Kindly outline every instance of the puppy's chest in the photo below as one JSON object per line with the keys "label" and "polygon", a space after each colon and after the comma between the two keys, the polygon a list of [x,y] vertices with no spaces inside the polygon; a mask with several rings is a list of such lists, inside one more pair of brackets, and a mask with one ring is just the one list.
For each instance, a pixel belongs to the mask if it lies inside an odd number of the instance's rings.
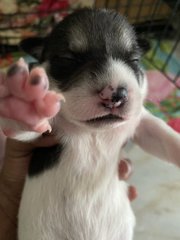
{"label": "puppy's chest", "polygon": [[[64,144],[64,148],[61,154],[58,164],[45,172],[37,178],[31,178],[27,180],[23,197],[23,202],[27,201],[25,204],[34,206],[28,209],[30,216],[35,215],[38,222],[43,222],[43,226],[47,226],[47,232],[57,232],[58,239],[79,240],[90,240],[94,239],[103,240],[110,240],[125,239],[120,237],[125,229],[118,227],[123,218],[123,226],[133,224],[134,220],[129,204],[127,196],[127,189],[126,184],[118,179],[118,171],[117,169],[119,157],[119,153],[124,140],[106,135],[86,135],[77,136],[65,137],[61,139]],[[51,236],[47,239],[53,239]]]}
{"label": "puppy's chest", "polygon": [[[81,172],[82,168],[83,166],[85,171],[89,164],[89,166],[91,165],[95,167],[112,164],[116,162],[120,152],[122,146],[125,141],[126,137],[120,138],[118,138],[118,136],[111,134],[104,134],[100,133],[102,134],[87,134],[76,136],[72,136],[67,138],[65,137],[66,146],[65,149],[62,159],[68,158],[68,160],[74,162],[71,164],[77,164]],[[88,171],[90,170],[89,168]]]}
{"label": "puppy's chest", "polygon": [[[109,138],[109,136],[95,135],[80,135],[82,136],[71,137],[70,139],[66,139],[65,143],[66,142],[64,150],[61,156],[60,163],[54,170],[54,181],[59,181],[59,178],[61,178],[61,185],[59,190],[63,195],[64,199],[81,199],[81,201],[84,197],[86,202],[88,196],[90,196],[90,202],[94,194],[97,198],[101,198],[101,192],[106,191],[109,186],[115,183],[118,178],[118,164],[120,156],[121,148],[123,142],[122,139],[120,140]],[[56,180],[56,175],[58,177]]]}
{"label": "puppy's chest", "polygon": [[[106,138],[102,139],[96,136],[81,136],[81,137],[69,140],[67,140],[66,147],[62,155],[62,159],[59,165],[48,179],[54,178],[51,188],[53,192],[50,195],[50,202],[54,204],[51,205],[51,209],[58,209],[58,223],[61,227],[62,236],[66,236],[66,239],[89,239],[98,239],[102,240],[109,239],[118,239],[113,237],[115,224],[120,222],[119,221],[120,214],[126,214],[123,209],[128,202],[126,191],[126,186],[124,182],[119,181],[118,177],[117,166],[119,158],[119,153],[121,146],[121,141],[117,141],[111,148],[111,145],[114,140]],[[117,235],[121,234],[116,231]],[[57,186],[56,190],[53,188]],[[118,230],[118,225],[116,227]]]}

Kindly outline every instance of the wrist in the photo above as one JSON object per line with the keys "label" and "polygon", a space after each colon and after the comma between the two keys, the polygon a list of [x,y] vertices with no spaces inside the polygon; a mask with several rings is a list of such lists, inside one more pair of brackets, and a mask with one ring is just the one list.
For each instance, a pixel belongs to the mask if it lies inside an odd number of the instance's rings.
{"label": "wrist", "polygon": [[[2,170],[0,173],[0,196],[1,196],[7,200],[7,202],[9,201],[13,202],[12,201],[18,202],[20,200],[22,192],[24,185],[25,180],[25,176],[24,176],[17,178],[14,175],[10,176],[7,172]],[[0,201],[1,203],[1,199],[0,197]]]}
{"label": "wrist", "polygon": [[0,239],[3,240],[14,240],[18,238],[16,238],[17,232],[17,218],[19,206],[19,199],[20,195],[15,194],[14,191],[11,192],[12,189],[8,187],[10,186],[0,177]]}
{"label": "wrist", "polygon": [[22,190],[27,173],[28,169],[29,159],[26,158],[28,157],[20,158],[15,158],[11,157],[11,158],[6,155],[5,154],[4,163],[0,172],[0,182],[3,182],[3,185],[8,185],[8,189],[9,188],[12,190],[17,191],[18,189]]}
{"label": "wrist", "polygon": [[[13,220],[6,212],[6,209],[3,209],[0,204],[0,239],[3,240],[17,240],[17,214]],[[16,222],[15,220],[16,218]]]}

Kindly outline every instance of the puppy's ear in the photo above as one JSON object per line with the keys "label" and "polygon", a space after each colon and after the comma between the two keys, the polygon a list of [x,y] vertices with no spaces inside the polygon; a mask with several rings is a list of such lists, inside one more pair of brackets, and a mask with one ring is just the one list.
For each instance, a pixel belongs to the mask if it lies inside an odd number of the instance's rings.
{"label": "puppy's ear", "polygon": [[31,37],[33,38],[28,38],[21,41],[20,46],[21,49],[25,52],[32,56],[39,61],[42,62],[44,57],[43,55],[43,51],[46,40],[46,38],[36,37]]}
{"label": "puppy's ear", "polygon": [[134,141],[142,148],[146,151],[158,157],[159,158],[173,163],[180,167],[180,134],[177,133],[162,120],[154,116],[144,109],[140,123],[136,130],[135,136],[134,137]]}
{"label": "puppy's ear", "polygon": [[145,54],[151,49],[151,47],[150,42],[144,38],[139,38],[137,39],[138,45],[142,51],[144,55]]}

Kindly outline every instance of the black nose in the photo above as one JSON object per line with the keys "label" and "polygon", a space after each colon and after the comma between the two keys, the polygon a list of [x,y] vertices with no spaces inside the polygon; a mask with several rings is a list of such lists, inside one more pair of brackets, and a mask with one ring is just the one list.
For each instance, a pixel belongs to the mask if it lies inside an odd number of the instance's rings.
{"label": "black nose", "polygon": [[121,101],[121,103],[123,103],[127,101],[128,99],[128,92],[126,88],[121,87],[120,89],[119,87],[115,93],[113,93],[112,98],[112,102],[116,103],[117,102]]}

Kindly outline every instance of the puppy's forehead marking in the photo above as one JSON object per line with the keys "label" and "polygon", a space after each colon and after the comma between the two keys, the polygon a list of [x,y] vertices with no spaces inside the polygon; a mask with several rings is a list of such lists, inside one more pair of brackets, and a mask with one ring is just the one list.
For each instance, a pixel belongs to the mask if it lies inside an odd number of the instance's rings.
{"label": "puppy's forehead marking", "polygon": [[[85,10],[76,12],[64,19],[55,29],[51,35],[50,42],[49,54],[52,55],[53,50],[57,55],[57,49],[60,52],[64,51],[64,49],[69,50],[73,52],[84,52],[88,51],[95,50],[103,51],[109,55],[111,55],[113,50],[118,49],[124,51],[130,51],[136,40],[133,29],[127,22],[125,18],[114,12],[108,12],[104,10],[98,11]],[[57,44],[58,40],[60,45]]]}
{"label": "puppy's forehead marking", "polygon": [[69,39],[69,46],[70,50],[77,52],[85,51],[86,50],[88,45],[88,41],[86,36],[81,27],[77,26],[75,27],[70,29],[69,36],[68,35]]}
{"label": "puppy's forehead marking", "polygon": [[133,41],[132,37],[133,37],[131,32],[128,30],[130,29],[124,28],[123,27],[119,29],[119,41],[122,42],[123,42],[124,46],[128,49],[132,47],[132,41],[133,43],[132,39]]}

